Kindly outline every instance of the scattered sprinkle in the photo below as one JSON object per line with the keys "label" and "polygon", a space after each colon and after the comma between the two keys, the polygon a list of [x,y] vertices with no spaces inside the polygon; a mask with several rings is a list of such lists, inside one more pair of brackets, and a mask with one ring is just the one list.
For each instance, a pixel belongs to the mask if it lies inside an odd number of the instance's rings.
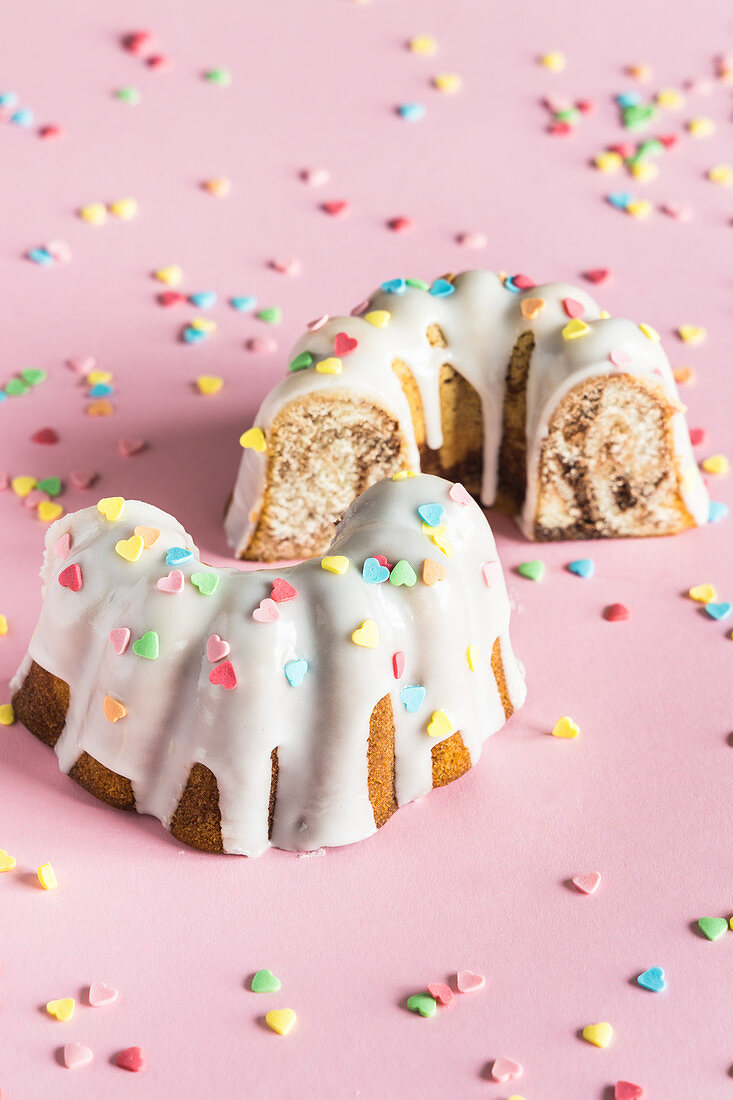
{"label": "scattered sprinkle", "polygon": [[552,736],[561,738],[572,739],[576,738],[579,734],[580,730],[578,725],[569,716],[562,716],[555,724],[552,730]]}
{"label": "scattered sprinkle", "polygon": [[270,1010],[267,1014],[265,1018],[269,1027],[279,1035],[285,1036],[291,1031],[297,1020],[296,1014],[291,1008]]}
{"label": "scattered sprinkle", "polygon": [[281,980],[268,969],[261,969],[256,972],[252,978],[250,988],[252,992],[259,993],[270,993],[279,991],[282,985]]}
{"label": "scattered sprinkle", "polygon": [[50,1001],[46,1005],[46,1010],[48,1014],[63,1022],[68,1021],[73,1015],[75,1006],[75,1002],[74,998],[69,997]]}
{"label": "scattered sprinkle", "polygon": [[630,617],[630,611],[626,606],[620,603],[614,603],[606,607],[603,612],[603,618],[610,622],[627,621]]}
{"label": "scattered sprinkle", "polygon": [[437,1003],[435,998],[426,993],[412,994],[407,1000],[407,1008],[411,1011],[418,1014],[423,1017],[428,1018],[433,1017],[437,1010]]}
{"label": "scattered sprinkle", "polygon": [[41,865],[37,869],[37,874],[38,882],[44,890],[49,890],[57,888],[57,879],[55,873],[51,864],[47,862]]}
{"label": "scattered sprinkle", "polygon": [[591,872],[583,873],[573,877],[572,882],[578,891],[586,895],[590,895],[596,892],[601,882],[601,872],[593,871]]}
{"label": "scattered sprinkle", "polygon": [[519,575],[536,582],[541,581],[545,573],[545,565],[543,561],[539,560],[532,560],[520,564],[517,568]]}
{"label": "scattered sprinkle", "polygon": [[608,1022],[601,1022],[600,1023],[587,1025],[583,1028],[583,1037],[586,1041],[599,1048],[604,1048],[608,1046],[613,1036],[613,1028]]}
{"label": "scattered sprinkle", "polygon": [[664,969],[658,966],[654,966],[641,973],[636,979],[639,986],[653,992],[663,992],[666,988],[666,978]]}

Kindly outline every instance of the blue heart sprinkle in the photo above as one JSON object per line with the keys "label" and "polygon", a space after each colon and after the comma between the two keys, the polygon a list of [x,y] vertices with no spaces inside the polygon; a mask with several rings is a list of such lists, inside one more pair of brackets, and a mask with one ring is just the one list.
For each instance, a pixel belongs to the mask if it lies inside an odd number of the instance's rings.
{"label": "blue heart sprinkle", "polygon": [[291,686],[296,687],[301,685],[309,668],[309,664],[307,660],[301,659],[292,660],[287,662],[284,667],[284,671],[286,678]]}
{"label": "blue heart sprinkle", "polygon": [[705,604],[704,609],[708,615],[717,621],[721,621],[728,617],[733,609],[731,603],[727,602],[710,602]]}
{"label": "blue heart sprinkle", "polygon": [[415,713],[420,707],[424,701],[426,696],[426,690],[423,686],[417,685],[403,687],[400,691],[400,699],[408,713]]}
{"label": "blue heart sprinkle", "polygon": [[520,288],[515,285],[513,276],[507,276],[504,282],[504,288],[514,293],[520,293]]}
{"label": "blue heart sprinkle", "polygon": [[15,106],[18,101],[18,95],[14,92],[10,91],[6,92],[0,93],[0,107],[5,107],[9,108]]}
{"label": "blue heart sprinkle", "polygon": [[7,400],[7,396],[8,396],[4,391],[0,390],[0,402]]}
{"label": "blue heart sprinkle", "polygon": [[108,396],[114,394],[114,387],[107,383],[97,383],[88,391],[88,396],[94,398]]}
{"label": "blue heart sprinkle", "polygon": [[193,552],[185,547],[176,547],[169,548],[166,555],[166,564],[175,566],[190,560],[193,556]]}
{"label": "blue heart sprinkle", "polygon": [[396,112],[406,121],[416,121],[424,117],[426,110],[424,104],[417,102],[412,102],[399,105]]}
{"label": "blue heart sprinkle", "polygon": [[362,571],[362,575],[365,582],[369,584],[376,584],[384,582],[389,578],[390,572],[387,568],[381,565],[375,557],[370,557],[365,560]]}
{"label": "blue heart sprinkle", "polygon": [[650,991],[659,992],[666,989],[665,973],[662,967],[655,966],[650,968],[638,976],[637,983],[642,987]]}
{"label": "blue heart sprinkle", "polygon": [[622,192],[613,192],[606,197],[609,204],[620,210],[625,210],[630,203],[633,202],[633,197],[630,193]]}
{"label": "blue heart sprinkle", "polygon": [[257,301],[256,297],[250,295],[248,296],[237,296],[230,298],[230,305],[236,310],[241,312],[253,310],[257,305]]}
{"label": "blue heart sprinkle", "polygon": [[394,294],[401,294],[405,293],[406,287],[406,281],[402,278],[398,278],[386,281],[381,284],[381,289],[387,293]]}
{"label": "blue heart sprinkle", "polygon": [[587,578],[593,576],[595,567],[592,559],[577,559],[569,563],[567,567],[570,572],[583,578]]}
{"label": "blue heart sprinkle", "polygon": [[29,127],[33,125],[34,118],[33,113],[29,108],[21,108],[13,114],[10,119],[10,122],[21,127]]}
{"label": "blue heart sprinkle", "polygon": [[32,262],[45,266],[52,265],[55,261],[53,255],[44,248],[36,248],[29,251],[27,255]]}
{"label": "blue heart sprinkle", "polygon": [[443,506],[438,503],[427,503],[419,506],[417,510],[423,521],[430,527],[435,528],[440,526],[443,521],[445,513]]}
{"label": "blue heart sprinkle", "polygon": [[641,97],[639,93],[633,91],[621,93],[615,97],[617,102],[621,107],[630,107],[638,105],[641,101]]}
{"label": "blue heart sprinkle", "polygon": [[187,326],[183,331],[182,336],[185,343],[194,344],[201,342],[206,339],[207,333],[203,330],[195,328],[191,326]]}
{"label": "blue heart sprinkle", "polygon": [[217,294],[211,291],[193,293],[189,295],[189,302],[198,308],[205,309],[212,307],[217,302]]}
{"label": "blue heart sprinkle", "polygon": [[440,278],[435,280],[429,291],[430,295],[437,297],[446,297],[452,295],[455,291],[455,287],[445,279]]}
{"label": "blue heart sprinkle", "polygon": [[708,520],[710,522],[717,522],[723,519],[728,515],[729,509],[725,503],[720,502],[710,501]]}

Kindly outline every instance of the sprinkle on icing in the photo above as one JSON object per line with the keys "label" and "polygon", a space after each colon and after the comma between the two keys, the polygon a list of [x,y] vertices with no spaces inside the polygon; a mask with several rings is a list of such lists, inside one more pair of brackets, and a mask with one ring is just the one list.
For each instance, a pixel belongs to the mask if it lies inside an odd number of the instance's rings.
{"label": "sprinkle on icing", "polygon": [[255,427],[249,429],[242,434],[239,441],[242,448],[250,448],[259,453],[267,451],[267,445],[264,433],[261,428]]}
{"label": "sprinkle on icing", "polygon": [[327,556],[321,559],[321,568],[331,573],[339,575],[344,574],[349,568],[350,562],[348,558],[342,555],[335,555],[333,556]]}
{"label": "sprinkle on icing", "polygon": [[367,619],[362,622],[361,626],[353,631],[351,635],[352,641],[357,645],[367,648],[376,648],[379,644],[379,633],[377,623],[371,619]]}
{"label": "sprinkle on icing", "polygon": [[428,735],[435,738],[442,738],[446,737],[454,732],[454,726],[450,718],[444,710],[440,709],[433,712],[430,722],[428,723],[427,730]]}

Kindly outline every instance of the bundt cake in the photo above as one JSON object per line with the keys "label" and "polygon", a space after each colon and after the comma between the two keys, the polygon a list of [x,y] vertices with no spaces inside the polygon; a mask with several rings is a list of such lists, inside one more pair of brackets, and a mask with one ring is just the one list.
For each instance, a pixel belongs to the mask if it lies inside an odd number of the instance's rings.
{"label": "bundt cake", "polygon": [[240,439],[245,450],[225,521],[228,538],[240,558],[269,561],[322,554],[349,502],[374,481],[411,467],[459,480],[483,503],[513,513],[526,537],[539,540],[672,534],[707,521],[709,501],[692,453],[687,426],[671,370],[656,333],[650,326],[607,317],[585,291],[562,283],[536,286],[524,276],[502,277],[487,271],[474,271],[425,283],[415,279],[391,279],[350,317],[320,318],[295,346],[288,376],[266,397],[254,424]]}
{"label": "bundt cake", "polygon": [[55,748],[61,767],[92,794],[114,806],[154,815],[182,842],[204,850],[255,855],[271,845],[292,851],[356,842],[375,832],[397,808],[462,775],[478,759],[482,744],[525,699],[524,679],[509,639],[510,607],[492,533],[479,507],[462,486],[431,476],[398,474],[371,487],[348,508],[328,555],[282,570],[215,569],[201,562],[192,540],[175,519],[150,505],[117,497],[60,519],[47,531],[40,620],[12,686],[15,715],[39,738]]}

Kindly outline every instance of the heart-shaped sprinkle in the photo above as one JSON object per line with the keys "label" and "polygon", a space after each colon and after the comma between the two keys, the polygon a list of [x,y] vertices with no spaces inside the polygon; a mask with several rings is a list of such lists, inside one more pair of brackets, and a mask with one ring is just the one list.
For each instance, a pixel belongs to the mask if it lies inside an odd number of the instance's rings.
{"label": "heart-shaped sprinkle", "polygon": [[728,617],[733,609],[731,603],[727,602],[714,602],[710,601],[705,605],[704,610],[709,616],[717,621],[722,621]]}
{"label": "heart-shaped sprinkle", "polygon": [[147,444],[144,439],[137,437],[123,437],[118,440],[118,451],[122,457],[130,457],[139,453],[146,448]]}
{"label": "heart-shaped sprinkle", "polygon": [[120,497],[110,497],[99,500],[97,506],[98,511],[109,521],[114,521],[119,520],[123,513],[125,502],[124,498]]}
{"label": "heart-shaped sprinkle", "polygon": [[392,661],[393,675],[395,679],[399,680],[403,674],[405,665],[405,656],[403,652],[399,651],[393,654]]}
{"label": "heart-shaped sprinkle", "polygon": [[690,428],[689,433],[690,441],[692,446],[697,446],[707,441],[708,433],[706,429],[702,428]]}
{"label": "heart-shaped sprinkle", "polygon": [[257,305],[257,299],[251,295],[242,295],[240,296],[235,296],[229,299],[229,303],[233,308],[239,312],[246,312],[255,309]]}
{"label": "heart-shaped sprinkle", "polygon": [[314,169],[305,169],[300,172],[300,177],[303,182],[310,186],[315,187],[321,186],[329,181],[331,177],[329,171],[324,168],[318,168]]}
{"label": "heart-shaped sprinkle", "polygon": [[296,1013],[291,1009],[282,1009],[270,1010],[266,1015],[265,1019],[268,1026],[279,1035],[286,1036],[292,1029],[296,1022],[297,1018]]}
{"label": "heart-shaped sprinkle", "polygon": [[83,581],[81,568],[76,562],[64,569],[59,573],[58,580],[60,586],[68,589],[73,592],[79,591],[82,587]]}
{"label": "heart-shaped sprinkle", "polygon": [[443,506],[438,503],[429,503],[418,506],[417,510],[419,515],[425,524],[432,528],[437,528],[443,523],[445,512]]}
{"label": "heart-shaped sprinkle", "polygon": [[44,890],[48,890],[57,888],[58,882],[53,868],[51,864],[47,862],[41,865],[37,869],[37,877],[39,884]]}
{"label": "heart-shaped sprinkle", "polygon": [[562,716],[555,724],[552,730],[552,736],[569,739],[577,737],[580,731],[578,726],[572,719],[567,716]]}
{"label": "heart-shaped sprinkle", "polygon": [[301,685],[309,668],[309,662],[302,658],[288,661],[284,667],[285,676],[289,684],[293,687],[297,687]]}
{"label": "heart-shaped sprinkle", "polygon": [[126,650],[130,640],[131,632],[129,628],[125,627],[112,629],[108,636],[109,641],[114,651],[118,655],[122,655]]}
{"label": "heart-shaped sprinkle", "polygon": [[156,296],[158,303],[165,308],[170,308],[179,304],[185,301],[185,296],[179,292],[175,291],[165,291]]}
{"label": "heart-shaped sprinkle", "polygon": [[306,328],[311,332],[320,330],[327,323],[330,318],[329,314],[324,314],[307,323]]}
{"label": "heart-shaped sprinkle", "polygon": [[298,591],[290,584],[285,580],[281,578],[275,578],[272,583],[272,588],[270,598],[277,603],[283,603],[291,601],[297,597]]}
{"label": "heart-shaped sprinkle", "polygon": [[349,567],[349,560],[346,556],[337,555],[335,556],[327,556],[321,559],[321,567],[328,572],[339,575],[345,573]]}
{"label": "heart-shaped sprinkle", "polygon": [[390,572],[388,568],[382,566],[376,557],[370,557],[365,560],[362,570],[362,577],[367,584],[377,584],[382,583],[388,580],[390,576]]}
{"label": "heart-shaped sprinkle", "polygon": [[63,508],[61,504],[43,499],[38,505],[37,513],[39,518],[42,522],[49,523],[54,521],[60,517],[63,513]]}
{"label": "heart-shaped sprinkle", "polygon": [[538,582],[542,580],[545,572],[545,566],[543,561],[539,560],[534,560],[522,563],[518,567],[518,573],[525,578]]}
{"label": "heart-shaped sprinkle", "polygon": [[158,579],[156,587],[162,592],[172,594],[178,594],[184,590],[185,582],[185,577],[182,571],[178,569],[173,569],[165,576]]}
{"label": "heart-shaped sprinkle", "polygon": [[345,217],[350,213],[351,205],[347,200],[330,200],[321,204],[321,209],[330,216],[335,217]]}
{"label": "heart-shaped sprinkle", "polygon": [[381,284],[381,288],[385,293],[392,294],[404,294],[407,287],[406,281],[402,278],[398,278],[385,281]]}
{"label": "heart-shaped sprinkle", "polygon": [[666,981],[664,969],[657,966],[653,966],[645,971],[637,977],[637,983],[642,987],[650,991],[657,992],[663,992],[666,988]]}
{"label": "heart-shaped sprinkle", "polygon": [[601,881],[601,875],[598,871],[593,871],[573,876],[572,882],[576,889],[582,893],[588,895],[595,893],[599,886]]}
{"label": "heart-shaped sprinkle", "polygon": [[624,605],[617,602],[606,607],[603,612],[603,618],[610,622],[627,621],[630,617],[630,610]]}
{"label": "heart-shaped sprinkle", "polygon": [[417,576],[411,565],[402,558],[393,567],[389,575],[389,580],[392,585],[399,586],[413,587],[417,581]]}
{"label": "heart-shaped sprinkle", "polygon": [[378,328],[383,328],[387,326],[391,319],[391,312],[384,310],[376,310],[368,312],[364,315],[363,319],[367,322]]}
{"label": "heart-shaped sprinkle", "polygon": [[416,1013],[426,1018],[434,1016],[437,1009],[437,1003],[434,997],[426,993],[412,994],[407,1000],[407,1008],[411,1011]]}
{"label": "heart-shaped sprinkle", "polygon": [[466,506],[472,502],[472,497],[461,483],[454,483],[449,490],[449,497],[456,503]]}
{"label": "heart-shaped sprinkle", "polygon": [[114,411],[114,407],[109,401],[103,399],[99,400],[96,400],[90,403],[86,410],[87,415],[95,417],[110,416]]}
{"label": "heart-shaped sprinkle", "polygon": [[333,375],[338,375],[342,373],[343,369],[343,365],[341,359],[337,357],[328,357],[316,363],[315,370],[319,373]]}
{"label": "heart-shaped sprinkle", "polygon": [[37,482],[35,478],[28,476],[18,476],[11,479],[11,489],[18,497],[23,498],[27,497],[37,486]]}
{"label": "heart-shaped sprinkle", "polygon": [[567,315],[572,319],[576,319],[582,317],[585,312],[585,306],[577,300],[569,297],[565,297],[562,302],[563,307]]}
{"label": "heart-shaped sprinkle", "polygon": [[594,563],[592,559],[578,559],[570,562],[567,567],[568,571],[582,578],[588,578],[594,575]]}
{"label": "heart-shaped sprinkle", "polygon": [[57,496],[61,491],[62,487],[61,480],[55,476],[53,477],[49,477],[38,481],[37,486],[38,489],[52,497]]}
{"label": "heart-shaped sprinkle", "polygon": [[501,564],[497,561],[489,561],[482,563],[481,568],[482,575],[487,586],[491,587],[501,580]]}
{"label": "heart-shaped sprinkle", "polygon": [[297,372],[312,366],[314,359],[313,355],[308,350],[300,353],[291,360],[288,368],[290,372]]}
{"label": "heart-shaped sprinkle", "polygon": [[227,641],[223,640],[219,634],[212,634],[207,641],[206,650],[207,658],[211,663],[215,663],[227,656],[230,651],[230,645]]}
{"label": "heart-shaped sprinkle", "polygon": [[217,294],[213,291],[202,291],[189,294],[189,302],[199,309],[207,309],[216,304],[217,298]]}
{"label": "heart-shaped sprinkle", "polygon": [[117,1055],[115,1059],[115,1064],[120,1068],[133,1072],[138,1072],[144,1068],[145,1064],[144,1055],[142,1050],[139,1046],[134,1046],[121,1051]]}
{"label": "heart-shaped sprinkle", "polygon": [[698,926],[700,930],[706,937],[709,941],[717,941],[728,929],[728,923],[724,918],[716,917],[703,917],[698,920]]}
{"label": "heart-shaped sprinkle", "polygon": [[505,1083],[520,1078],[523,1072],[523,1068],[521,1064],[510,1058],[506,1057],[501,1057],[493,1063],[491,1073],[492,1079],[500,1083]]}
{"label": "heart-shaped sprinkle", "polygon": [[98,478],[98,474],[93,471],[89,471],[77,470],[70,473],[69,478],[74,488],[81,490],[89,488]]}
{"label": "heart-shaped sprinkle", "polygon": [[600,1048],[604,1048],[608,1046],[613,1036],[613,1030],[611,1025],[607,1022],[601,1022],[597,1024],[591,1024],[584,1027],[582,1033],[584,1039],[593,1045]]}
{"label": "heart-shaped sprinkle", "polygon": [[117,989],[102,982],[96,981],[91,983],[88,994],[88,1000],[90,1005],[94,1007],[100,1007],[111,1004],[117,1000],[118,993]]}
{"label": "heart-shaped sprinkle", "polygon": [[689,590],[688,595],[694,600],[706,604],[716,600],[717,598],[717,593],[713,585],[709,584],[703,584],[694,586]]}
{"label": "heart-shaped sprinkle", "polygon": [[631,364],[632,360],[630,355],[620,349],[612,349],[609,353],[609,359],[611,362],[618,370],[623,371]]}
{"label": "heart-shaped sprinkle", "polygon": [[11,703],[5,703],[0,705],[0,725],[7,726],[14,724],[15,720],[14,710]]}
{"label": "heart-shaped sprinkle", "polygon": [[5,873],[11,871],[16,867],[16,859],[4,849],[0,849],[0,873]]}
{"label": "heart-shaped sprinkle", "polygon": [[6,385],[4,390],[5,396],[18,396],[23,395],[29,392],[29,387],[21,378],[12,378]]}
{"label": "heart-shaped sprinkle", "polygon": [[725,518],[728,514],[729,510],[727,505],[721,502],[714,501],[710,501],[708,516],[708,522],[712,523],[717,522]]}
{"label": "heart-shaped sprinkle", "polygon": [[64,561],[69,555],[71,547],[71,536],[69,532],[65,532],[56,542],[54,546],[54,555]]}
{"label": "heart-shaped sprinkle", "polygon": [[456,243],[463,247],[474,249],[480,249],[485,248],[488,242],[487,235],[480,231],[468,231],[457,234],[456,239]]}
{"label": "heart-shaped sprinkle", "polygon": [[149,660],[154,660],[158,658],[159,654],[159,637],[156,631],[146,631],[140,638],[133,642],[132,648],[134,653],[139,656]]}
{"label": "heart-shaped sprinkle", "polygon": [[351,637],[352,641],[357,645],[367,648],[376,648],[379,644],[379,634],[377,625],[375,621],[371,619],[367,619],[362,622],[361,626],[352,632]]}
{"label": "heart-shaped sprinkle", "polygon": [[725,455],[719,454],[708,457],[702,461],[701,465],[703,470],[708,473],[716,475],[724,475],[728,473],[729,469],[729,461]]}
{"label": "heart-shaped sprinkle", "polygon": [[279,991],[282,985],[281,980],[268,969],[261,969],[256,972],[252,979],[250,988],[252,992],[259,993],[273,993]]}
{"label": "heart-shaped sprinkle", "polygon": [[50,1001],[46,1005],[46,1010],[48,1014],[64,1022],[72,1018],[75,1006],[75,999],[68,997]]}
{"label": "heart-shaped sprinkle", "polygon": [[105,718],[113,724],[127,715],[127,708],[118,700],[108,695],[105,695],[103,707]]}
{"label": "heart-shaped sprinkle", "polygon": [[702,342],[706,336],[706,330],[700,326],[689,324],[683,324],[677,329],[677,333],[680,339],[685,343],[696,344]]}
{"label": "heart-shaped sprinkle", "polygon": [[647,338],[654,344],[659,343],[660,339],[659,333],[650,325],[646,323],[640,323],[638,327]]}
{"label": "heart-shaped sprinkle", "polygon": [[133,198],[123,198],[110,203],[108,207],[109,212],[114,216],[124,220],[131,220],[136,216],[138,209],[137,201]]}
{"label": "heart-shaped sprinkle", "polygon": [[43,445],[53,445],[59,442],[59,438],[58,433],[52,427],[45,427],[36,432],[31,438],[32,442]]}
{"label": "heart-shaped sprinkle", "polygon": [[435,280],[429,290],[429,294],[434,297],[447,297],[455,293],[455,286],[446,279],[440,278]]}
{"label": "heart-shaped sprinkle", "polygon": [[63,1059],[65,1067],[71,1069],[79,1068],[90,1063],[93,1058],[93,1052],[89,1048],[78,1042],[72,1042],[67,1044],[63,1048]]}
{"label": "heart-shaped sprinkle", "polygon": [[136,526],[133,533],[142,539],[144,548],[148,549],[155,545],[160,537],[161,533],[159,529],[145,526]]}
{"label": "heart-shaped sprinkle", "polygon": [[467,970],[462,970],[457,972],[456,981],[458,990],[463,993],[467,993],[477,991],[481,989],[485,986],[486,980],[483,975]]}
{"label": "heart-shaped sprinkle", "polygon": [[588,335],[591,331],[589,326],[583,321],[579,319],[570,320],[562,329],[562,336],[564,340],[571,341]]}
{"label": "heart-shaped sprinkle", "polygon": [[276,352],[278,347],[277,343],[272,337],[266,336],[256,336],[250,338],[245,341],[245,346],[248,351],[258,354],[270,354]]}
{"label": "heart-shaped sprinkle", "polygon": [[187,548],[183,547],[171,547],[166,554],[166,564],[171,565],[179,565],[190,560],[193,556],[193,552]]}
{"label": "heart-shaped sprinkle", "polygon": [[426,585],[431,586],[440,581],[446,579],[446,571],[443,565],[430,559],[423,560],[422,580]]}
{"label": "heart-shaped sprinkle", "polygon": [[401,688],[400,693],[400,699],[408,713],[413,713],[417,712],[424,701],[427,693],[425,688],[420,685],[412,685]]}
{"label": "heart-shaped sprinkle", "polygon": [[257,453],[264,453],[267,449],[267,445],[264,433],[261,428],[255,427],[249,429],[242,434],[239,441],[242,448],[254,450]]}
{"label": "heart-shaped sprinkle", "polygon": [[226,660],[212,669],[209,675],[210,684],[222,686],[229,691],[237,686],[237,676],[231,661]]}
{"label": "heart-shaped sprinkle", "polygon": [[218,586],[219,578],[218,574],[211,572],[198,572],[191,575],[191,582],[198,590],[203,595],[208,596],[213,594]]}
{"label": "heart-shaped sprinkle", "polygon": [[610,269],[593,269],[582,273],[584,278],[589,282],[596,285],[604,283],[610,276]]}
{"label": "heart-shaped sprinkle", "polygon": [[183,275],[181,267],[177,265],[171,265],[157,270],[152,274],[156,280],[165,284],[175,286],[181,282]]}
{"label": "heart-shaped sprinkle", "polygon": [[115,545],[115,550],[118,555],[129,562],[136,562],[140,557],[144,548],[143,540],[138,534],[133,534],[129,539],[118,541]]}
{"label": "heart-shaped sprinkle", "polygon": [[281,323],[282,319],[282,309],[278,306],[272,306],[260,309],[255,315],[258,320],[268,324],[277,325]]}
{"label": "heart-shaped sprinkle", "polygon": [[428,983],[427,989],[428,993],[440,1004],[445,1006],[451,1003],[454,998],[452,990],[447,984],[440,982]]}
{"label": "heart-shaped sprinkle", "polygon": [[334,339],[334,353],[336,356],[343,357],[353,352],[358,346],[358,340],[344,332],[338,332]]}
{"label": "heart-shaped sprinkle", "polygon": [[627,1081],[618,1081],[615,1086],[614,1095],[614,1100],[640,1100],[644,1095],[643,1087]]}
{"label": "heart-shaped sprinkle", "polygon": [[444,710],[440,709],[433,712],[431,719],[427,727],[427,732],[429,736],[436,738],[440,737],[443,738],[454,733],[454,727],[451,720]]}
{"label": "heart-shaped sprinkle", "polygon": [[252,617],[256,622],[265,623],[269,623],[277,621],[280,617],[280,612],[275,601],[268,597],[262,599],[258,607],[253,610]]}
{"label": "heart-shaped sprinkle", "polygon": [[47,496],[35,488],[23,500],[23,507],[30,511],[36,510],[39,504],[44,501],[50,503]]}

